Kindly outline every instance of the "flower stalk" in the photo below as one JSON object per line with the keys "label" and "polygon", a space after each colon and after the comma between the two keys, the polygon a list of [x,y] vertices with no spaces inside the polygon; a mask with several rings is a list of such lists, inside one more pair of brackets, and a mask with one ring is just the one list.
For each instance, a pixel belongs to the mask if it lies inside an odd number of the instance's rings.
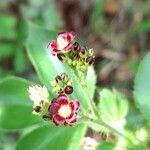
{"label": "flower stalk", "polygon": [[[53,87],[52,91],[55,93],[56,97],[52,100],[50,100],[47,88],[43,86],[43,87],[35,85],[36,86],[30,86],[29,89],[30,99],[34,102],[33,113],[40,116],[45,120],[47,121],[51,121],[56,125],[62,125],[60,124],[68,125],[72,125],[77,122],[77,118],[78,118],[77,114],[79,110],[80,106],[80,102],[77,100],[69,100],[68,95],[72,94],[74,90],[72,83],[71,78],[69,78],[67,74],[63,73],[63,74],[56,76],[55,80],[51,82],[52,87]],[[87,73],[88,67],[94,63],[94,61],[93,50],[81,45],[77,42],[74,42],[76,35],[74,32],[60,32],[57,37],[56,40],[49,42],[47,47],[50,51],[53,56],[57,56],[57,57],[62,63],[66,63],[73,69],[81,84],[85,86],[86,85],[85,80]],[[90,111],[92,118],[96,119],[97,118],[94,111],[92,106],[90,100],[85,92],[83,92],[84,96],[83,94],[84,99],[88,102],[88,111]],[[81,108],[84,109],[86,108]]]}

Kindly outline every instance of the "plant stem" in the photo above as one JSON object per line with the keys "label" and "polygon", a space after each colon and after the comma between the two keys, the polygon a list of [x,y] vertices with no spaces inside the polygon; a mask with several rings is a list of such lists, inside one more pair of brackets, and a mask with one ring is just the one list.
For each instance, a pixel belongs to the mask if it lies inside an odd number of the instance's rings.
{"label": "plant stem", "polygon": [[87,118],[83,118],[86,119],[85,124],[86,122],[88,126],[91,127],[92,127],[93,124],[93,128],[96,124],[97,127],[101,128],[101,126],[103,126],[109,130],[111,132],[119,136],[124,138],[132,145],[134,145],[131,139],[122,133],[117,130],[106,123],[101,120],[102,119],[96,120],[88,116],[83,116]]}

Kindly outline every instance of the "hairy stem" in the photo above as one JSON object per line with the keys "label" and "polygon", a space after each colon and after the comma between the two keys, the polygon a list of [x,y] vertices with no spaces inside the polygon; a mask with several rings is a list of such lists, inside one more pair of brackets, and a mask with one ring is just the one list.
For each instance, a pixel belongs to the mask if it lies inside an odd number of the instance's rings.
{"label": "hairy stem", "polygon": [[131,139],[125,135],[123,135],[125,134],[117,130],[101,120],[102,119],[94,119],[89,116],[85,115],[83,119],[84,119],[84,123],[85,123],[91,128],[95,128],[96,131],[99,131],[97,130],[101,131],[100,128],[101,130],[101,126],[102,126],[108,129],[108,130],[116,135],[117,135],[126,139],[130,144],[130,145],[134,145]]}

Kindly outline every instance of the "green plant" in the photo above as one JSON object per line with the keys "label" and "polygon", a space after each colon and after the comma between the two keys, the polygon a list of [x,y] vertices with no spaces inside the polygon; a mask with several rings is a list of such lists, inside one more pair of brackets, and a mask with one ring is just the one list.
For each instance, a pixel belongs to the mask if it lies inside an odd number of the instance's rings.
{"label": "green plant", "polygon": [[[28,87],[35,84],[35,83],[16,77],[10,77],[5,79],[0,82],[0,129],[8,131],[19,131],[21,136],[15,147],[18,150],[32,150],[37,149],[41,150],[54,149],[61,150],[59,149],[69,150],[67,149],[73,150],[80,149],[81,141],[85,135],[88,127],[91,128],[97,132],[104,133],[109,140],[109,135],[114,135],[114,138],[111,138],[112,143],[107,142],[99,143],[97,142],[95,149],[113,149],[114,147],[117,149],[148,149],[148,144],[149,140],[148,136],[149,106],[149,95],[150,87],[148,83],[150,79],[149,69],[150,61],[150,55],[148,54],[144,59],[141,64],[135,80],[135,90],[134,94],[136,103],[142,114],[147,119],[147,123],[145,127],[143,126],[133,131],[125,126],[128,125],[127,115],[130,115],[128,101],[122,94],[113,89],[113,90],[106,89],[98,90],[98,102],[95,103],[94,99],[96,76],[93,68],[86,58],[81,55],[77,57],[83,57],[85,61],[82,65],[84,64],[84,68],[73,67],[78,65],[78,60],[74,66],[74,62],[60,60],[55,56],[51,55],[47,47],[48,42],[54,40],[57,34],[55,31],[51,31],[29,24],[29,33],[27,43],[26,42],[27,53],[33,65],[42,84],[46,87],[49,94],[49,98],[46,97],[46,108],[40,115],[41,117],[32,114],[33,109],[33,105],[29,98]],[[51,103],[53,99],[57,97],[57,95],[65,91],[66,84],[74,88],[68,95],[69,99],[77,99],[81,105],[78,114],[78,121],[72,126],[56,126],[50,121],[52,116],[48,116],[48,122],[41,118],[48,112],[47,108]],[[71,85],[68,79],[63,82],[58,82],[59,77],[62,73],[66,73],[71,80]],[[62,53],[66,60],[71,56],[67,53]],[[92,53],[87,53],[88,56],[94,58]],[[55,84],[50,84],[54,79],[56,80]],[[44,102],[40,107],[45,108]],[[142,135],[142,139],[139,139],[140,135]]]}

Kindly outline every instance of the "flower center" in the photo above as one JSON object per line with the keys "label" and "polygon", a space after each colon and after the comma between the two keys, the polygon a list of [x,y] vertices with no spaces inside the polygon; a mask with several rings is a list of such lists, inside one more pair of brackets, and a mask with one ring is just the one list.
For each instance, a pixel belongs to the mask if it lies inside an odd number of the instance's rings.
{"label": "flower center", "polygon": [[59,50],[63,50],[63,48],[64,48],[68,45],[68,41],[62,38],[57,38],[57,42],[58,44]]}
{"label": "flower center", "polygon": [[71,109],[69,105],[62,105],[58,111],[58,113],[61,117],[65,118],[70,116],[71,112]]}

